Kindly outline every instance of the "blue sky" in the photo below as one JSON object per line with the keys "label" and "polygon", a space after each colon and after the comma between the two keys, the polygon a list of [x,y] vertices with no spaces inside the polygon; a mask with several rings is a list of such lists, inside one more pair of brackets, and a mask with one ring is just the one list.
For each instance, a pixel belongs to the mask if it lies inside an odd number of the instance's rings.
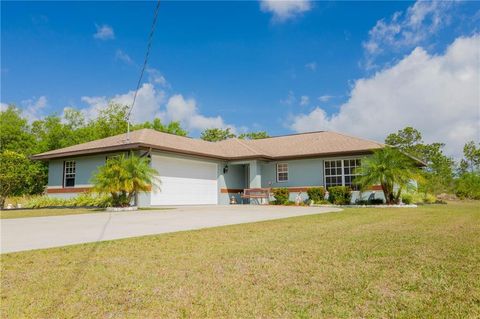
{"label": "blue sky", "polygon": [[[149,65],[134,113],[134,121],[144,121],[160,115],[165,121],[178,120],[196,137],[203,128],[215,126],[231,127],[236,131],[265,130],[274,135],[293,132],[325,129],[345,132],[382,141],[386,134],[410,124],[424,131],[426,141],[446,141],[450,154],[457,155],[463,140],[478,139],[478,95],[470,91],[478,89],[478,62],[463,53],[471,48],[478,53],[478,33],[480,3],[474,2],[449,3],[381,2],[313,2],[303,0],[290,2],[269,1],[217,2],[162,1]],[[66,106],[82,109],[91,117],[111,99],[125,104],[131,100],[143,58],[155,2],[1,2],[1,103],[16,103],[32,120],[54,112],[61,114]],[[455,86],[468,88],[466,92],[449,92],[444,90]],[[463,116],[452,120],[452,109],[459,108]],[[437,126],[428,124],[439,115]],[[467,78],[458,75],[466,68]],[[443,121],[450,125],[439,131]],[[416,83],[415,88],[404,87],[409,83]],[[403,109],[410,115],[398,114]]]}

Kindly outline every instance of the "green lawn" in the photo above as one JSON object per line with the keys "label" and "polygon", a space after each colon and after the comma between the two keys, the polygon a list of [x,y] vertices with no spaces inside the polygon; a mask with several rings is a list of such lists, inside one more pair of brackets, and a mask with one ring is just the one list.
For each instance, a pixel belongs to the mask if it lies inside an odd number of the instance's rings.
{"label": "green lawn", "polygon": [[[39,209],[28,209],[6,210],[0,210],[0,219],[24,218],[29,217],[36,217],[53,216],[68,215],[83,214],[94,213],[98,213],[105,212],[105,209],[99,208],[43,208]],[[168,210],[173,208],[165,208],[139,208],[140,212],[147,211],[151,211]]]}
{"label": "green lawn", "polygon": [[22,218],[29,217],[57,216],[62,215],[67,215],[82,214],[102,212],[104,211],[103,209],[81,208],[41,208],[39,209],[27,209],[5,210],[0,210],[0,219]]}
{"label": "green lawn", "polygon": [[426,206],[415,209],[348,209],[343,212],[161,235],[2,255],[1,318],[82,318],[166,318],[191,317],[226,318],[353,318],[480,318],[480,206],[478,202]]}

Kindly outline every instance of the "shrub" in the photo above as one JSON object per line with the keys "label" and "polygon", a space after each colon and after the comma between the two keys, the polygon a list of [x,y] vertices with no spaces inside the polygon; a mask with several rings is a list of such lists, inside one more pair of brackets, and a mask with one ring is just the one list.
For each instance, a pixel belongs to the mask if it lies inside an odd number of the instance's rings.
{"label": "shrub", "polygon": [[110,196],[106,195],[101,195],[89,193],[83,193],[75,197],[69,199],[65,199],[46,196],[34,196],[28,199],[28,200],[25,204],[24,208],[33,208],[56,207],[68,206],[71,207],[104,207],[111,206],[111,201]]}
{"label": "shrub", "polygon": [[462,175],[456,182],[455,189],[455,194],[461,199],[480,199],[480,175],[475,173],[466,173]]}
{"label": "shrub", "polygon": [[34,196],[32,197],[26,202],[25,207],[28,208],[36,208],[49,207],[66,206],[66,204],[67,200],[65,199],[46,196],[40,196]]}
{"label": "shrub", "polygon": [[373,198],[375,199],[367,200],[358,200],[354,203],[357,205],[379,205],[384,204],[383,199],[377,198]]}
{"label": "shrub", "polygon": [[372,199],[367,201],[369,205],[380,205],[384,204],[384,203],[383,199],[379,198],[374,198]]}
{"label": "shrub", "polygon": [[437,202],[437,200],[435,196],[427,193],[425,194],[414,192],[416,193],[406,193],[402,194],[402,202],[405,204],[432,204]]}
{"label": "shrub", "polygon": [[412,195],[412,203],[417,204],[423,204],[424,200],[423,198],[425,197],[418,193],[414,193],[410,195]]}
{"label": "shrub", "polygon": [[66,201],[66,206],[83,207],[87,207],[91,206],[96,207],[104,207],[111,206],[111,197],[107,194],[84,193],[79,195]]}
{"label": "shrub", "polygon": [[413,195],[409,193],[406,193],[402,194],[402,201],[403,203],[408,205],[413,203],[413,199],[414,199]]}
{"label": "shrub", "polygon": [[430,194],[425,194],[424,199],[423,197],[423,202],[427,204],[432,204],[436,202],[436,197],[434,195]]}
{"label": "shrub", "polygon": [[346,205],[350,204],[351,198],[351,189],[350,187],[342,186],[333,186],[335,187],[331,187],[327,190],[329,191],[329,196],[328,200],[332,203],[338,205]]}
{"label": "shrub", "polygon": [[273,189],[273,194],[275,199],[275,203],[279,205],[284,205],[288,203],[289,201],[289,190],[286,188],[275,188],[277,189]]}
{"label": "shrub", "polygon": [[307,194],[310,200],[311,199],[314,203],[318,203],[324,200],[325,194],[325,189],[322,187],[312,187],[307,190]]}

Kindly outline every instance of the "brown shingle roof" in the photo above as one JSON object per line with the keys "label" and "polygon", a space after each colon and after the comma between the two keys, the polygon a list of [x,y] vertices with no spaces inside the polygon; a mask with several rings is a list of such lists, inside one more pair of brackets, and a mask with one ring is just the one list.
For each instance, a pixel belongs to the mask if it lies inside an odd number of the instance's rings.
{"label": "brown shingle roof", "polygon": [[118,135],[39,154],[33,156],[34,159],[47,159],[131,149],[147,148],[228,160],[250,158],[257,158],[274,159],[343,154],[357,154],[366,153],[385,146],[383,144],[338,133],[325,131],[279,136],[256,140],[241,140],[236,138],[218,142],[211,142],[159,132],[151,129],[142,129],[130,133],[129,141],[126,140],[126,134]]}

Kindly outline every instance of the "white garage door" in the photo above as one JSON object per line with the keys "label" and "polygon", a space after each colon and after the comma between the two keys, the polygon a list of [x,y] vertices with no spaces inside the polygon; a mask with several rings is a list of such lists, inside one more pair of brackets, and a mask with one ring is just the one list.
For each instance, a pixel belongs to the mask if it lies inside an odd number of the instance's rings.
{"label": "white garage door", "polygon": [[217,204],[218,200],[217,177],[217,164],[194,160],[189,160],[174,158],[152,155],[152,166],[159,172],[160,178],[159,186],[154,188],[151,195],[151,205],[187,205],[210,204]]}

